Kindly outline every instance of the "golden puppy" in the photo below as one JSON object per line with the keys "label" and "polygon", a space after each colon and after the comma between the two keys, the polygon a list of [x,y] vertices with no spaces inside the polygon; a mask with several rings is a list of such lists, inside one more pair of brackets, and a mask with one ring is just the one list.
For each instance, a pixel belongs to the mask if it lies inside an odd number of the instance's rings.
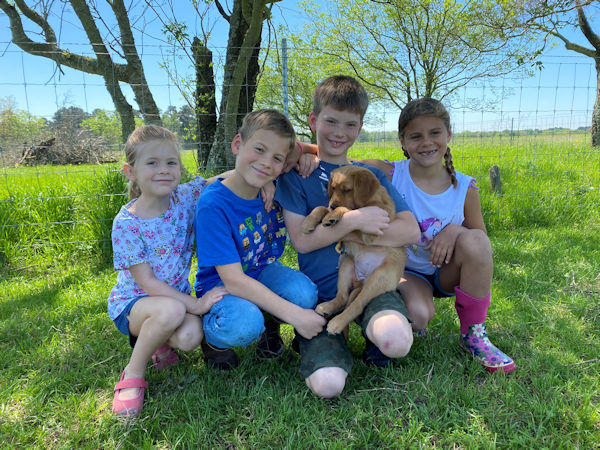
{"label": "golden puppy", "polygon": [[[353,235],[358,237],[362,242],[340,241],[335,248],[340,254],[337,294],[331,301],[319,304],[316,309],[317,313],[326,317],[332,316],[341,310],[345,310],[329,321],[327,329],[330,334],[340,333],[356,318],[360,315],[370,300],[386,292],[395,290],[402,276],[407,258],[405,247],[398,248],[370,245],[378,236],[355,231]],[[334,226],[347,211],[367,206],[377,206],[387,211],[391,221],[396,217],[395,204],[385,188],[381,186],[377,178],[368,168],[352,165],[348,165],[332,170],[328,186],[329,208],[323,206],[315,208],[303,221],[302,231],[307,234],[312,232],[320,222],[324,226]]]}

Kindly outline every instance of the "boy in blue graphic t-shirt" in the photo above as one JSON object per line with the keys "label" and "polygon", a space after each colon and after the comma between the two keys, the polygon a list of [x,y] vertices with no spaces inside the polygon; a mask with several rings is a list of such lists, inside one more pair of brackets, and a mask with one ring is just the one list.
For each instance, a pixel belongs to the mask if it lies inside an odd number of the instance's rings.
{"label": "boy in blue graphic t-shirt", "polygon": [[309,339],[322,331],[326,320],[314,311],[317,301],[316,285],[302,273],[282,265],[278,260],[284,249],[286,231],[281,210],[278,206],[267,213],[259,193],[260,189],[275,179],[282,172],[287,155],[296,145],[293,127],[284,115],[274,110],[258,110],[248,114],[231,145],[236,161],[234,173],[228,179],[220,179],[207,188],[198,202],[194,223],[198,262],[195,290],[198,297],[215,286],[224,285],[228,293],[203,316],[203,325],[206,341],[202,343],[205,361],[212,367],[225,370],[237,366],[238,362],[233,347],[246,346],[258,339],[257,355],[264,358],[279,356],[283,350],[283,342],[279,334],[279,324],[283,322],[291,324],[299,335]]}

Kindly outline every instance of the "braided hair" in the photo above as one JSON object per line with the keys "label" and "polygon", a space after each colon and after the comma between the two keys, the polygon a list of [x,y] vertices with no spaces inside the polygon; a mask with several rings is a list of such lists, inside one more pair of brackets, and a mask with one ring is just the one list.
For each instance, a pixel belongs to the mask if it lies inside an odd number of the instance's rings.
{"label": "braided hair", "polygon": [[[431,116],[442,120],[447,130],[451,132],[450,118],[449,114],[441,102],[435,99],[428,97],[425,97],[409,101],[402,110],[398,120],[398,135],[401,139],[404,135],[404,131],[410,122],[418,116]],[[450,147],[447,147],[444,157],[444,166],[451,178],[452,185],[457,188],[457,180],[452,158]],[[410,159],[409,155],[403,148],[403,153],[406,158]]]}

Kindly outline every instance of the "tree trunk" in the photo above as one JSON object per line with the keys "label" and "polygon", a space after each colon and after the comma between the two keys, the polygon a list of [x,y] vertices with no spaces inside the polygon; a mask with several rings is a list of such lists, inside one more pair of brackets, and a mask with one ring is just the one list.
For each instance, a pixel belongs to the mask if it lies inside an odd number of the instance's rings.
{"label": "tree trunk", "polygon": [[252,110],[257,86],[256,82],[259,70],[258,57],[260,49],[262,26],[265,10],[265,0],[251,2],[247,0],[247,5],[251,4],[252,11],[246,11],[246,17],[243,11],[243,0],[235,0],[229,21],[230,25],[221,101],[219,110],[220,114],[208,164],[210,170],[222,170],[232,168],[236,161],[230,150],[230,142],[240,125],[246,113]]}
{"label": "tree trunk", "polygon": [[596,94],[596,98],[592,115],[591,134],[591,145],[595,147],[600,147],[600,56],[595,57],[595,63],[597,79]]}
{"label": "tree trunk", "polygon": [[194,58],[196,73],[196,88],[194,96],[195,102],[197,156],[198,170],[205,171],[208,165],[208,160],[216,131],[217,121],[214,74],[212,66],[213,58],[212,52],[195,36],[192,46],[192,51]]}

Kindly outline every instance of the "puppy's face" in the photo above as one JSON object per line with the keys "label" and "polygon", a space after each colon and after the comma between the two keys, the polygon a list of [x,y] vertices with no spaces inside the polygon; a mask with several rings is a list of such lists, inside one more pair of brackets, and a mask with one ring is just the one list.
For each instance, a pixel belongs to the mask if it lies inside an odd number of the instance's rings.
{"label": "puppy's face", "polygon": [[356,209],[365,206],[368,201],[375,193],[379,186],[379,182],[375,176],[370,170],[357,166],[349,165],[338,168],[332,171],[328,185],[329,205],[330,209],[332,210],[339,206],[343,206],[349,209]]}

